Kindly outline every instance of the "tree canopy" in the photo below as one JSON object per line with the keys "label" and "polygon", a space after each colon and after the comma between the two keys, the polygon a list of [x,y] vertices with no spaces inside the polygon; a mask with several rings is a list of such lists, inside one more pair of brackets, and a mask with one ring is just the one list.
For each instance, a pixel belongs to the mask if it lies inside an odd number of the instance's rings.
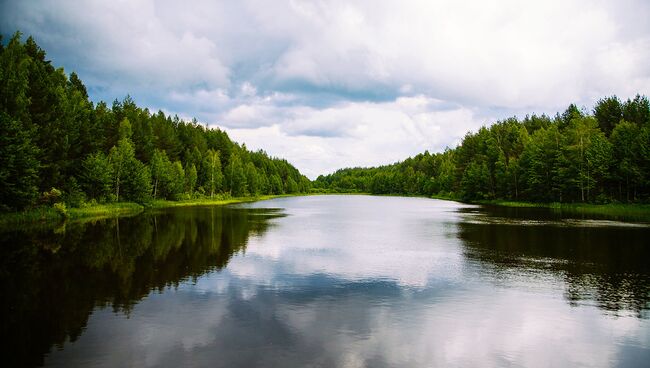
{"label": "tree canopy", "polygon": [[30,36],[22,43],[20,33],[16,33],[0,50],[0,211],[19,210],[42,203],[44,194],[54,188],[63,193],[63,198],[103,201],[131,201],[144,202],[154,198],[176,199],[196,196],[273,194],[303,192],[310,190],[310,181],[285,160],[268,156],[264,151],[253,152],[231,140],[223,130],[200,125],[196,120],[188,121],[140,107],[128,96],[121,101],[115,100],[110,106],[103,102],[94,103],[89,99],[86,87],[75,72],[68,76],[62,69],[52,66],[45,53]]}
{"label": "tree canopy", "polygon": [[514,116],[467,134],[458,147],[433,154],[426,152],[391,165],[369,168],[354,168],[342,169],[325,176],[319,176],[313,185],[316,190],[340,192],[365,192],[377,194],[433,195],[474,200],[497,199],[542,202],[604,202],[617,201],[630,202],[649,201],[650,194],[650,109],[647,97],[638,95],[621,103],[616,95],[599,100],[590,115],[572,104],[562,113],[553,117],[533,115],[520,120]]}

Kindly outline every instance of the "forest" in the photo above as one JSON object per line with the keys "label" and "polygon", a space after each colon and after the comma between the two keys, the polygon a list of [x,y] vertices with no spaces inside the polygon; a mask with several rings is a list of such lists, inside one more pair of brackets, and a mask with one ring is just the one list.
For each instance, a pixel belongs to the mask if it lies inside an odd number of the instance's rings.
{"label": "forest", "polygon": [[126,201],[143,203],[156,199],[174,199],[254,196],[262,194],[276,194],[306,192],[310,190],[310,181],[285,160],[271,157],[263,151],[252,151],[232,141],[224,131],[199,124],[196,120],[187,121],[139,107],[128,96],[121,101],[115,100],[110,106],[104,102],[95,103],[90,100],[85,86],[74,72],[68,75],[62,69],[52,66],[45,53],[30,36],[23,43],[18,32],[5,44],[0,37],[0,212],[14,211],[58,203],[76,207],[87,204]]}
{"label": "forest", "polygon": [[369,168],[346,168],[325,176],[319,176],[313,184],[314,190],[325,192],[363,192],[377,194],[420,195],[469,200],[509,200],[548,203],[555,202],[625,203],[646,202],[650,201],[650,105],[647,96],[638,95],[623,102],[615,96],[600,99],[590,113],[572,104],[562,113],[551,117],[544,115],[531,115],[521,119],[511,117],[467,134],[456,148],[433,154],[426,152],[391,165]]}
{"label": "forest", "polygon": [[91,101],[83,83],[74,72],[67,75],[63,69],[52,66],[45,53],[30,36],[23,42],[18,32],[6,44],[0,39],[0,212],[17,211],[61,202],[73,207],[96,203],[129,202],[145,203],[155,199],[190,199],[254,196],[265,194],[304,193],[309,191],[434,196],[467,200],[509,200],[539,202],[641,203],[650,201],[650,104],[646,96],[639,95],[624,101],[615,96],[601,98],[590,112],[573,105],[553,117],[538,115],[508,118],[467,134],[456,148],[437,153],[425,152],[397,163],[379,167],[342,169],[311,182],[286,160],[271,157],[263,151],[252,151],[232,141],[224,131],[137,106],[129,96],[110,105]]}

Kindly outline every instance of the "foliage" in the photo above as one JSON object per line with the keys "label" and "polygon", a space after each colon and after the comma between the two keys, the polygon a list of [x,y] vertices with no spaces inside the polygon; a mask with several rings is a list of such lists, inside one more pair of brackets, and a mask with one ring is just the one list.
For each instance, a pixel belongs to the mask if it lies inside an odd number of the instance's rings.
{"label": "foliage", "polygon": [[52,188],[48,191],[43,192],[39,200],[40,204],[44,204],[48,205],[53,204],[59,201],[63,195],[62,191],[56,188]]}
{"label": "foliage", "polygon": [[322,192],[367,192],[377,194],[423,195],[441,197],[462,198],[468,200],[499,200],[539,202],[591,202],[598,203],[621,202],[646,202],[650,200],[650,105],[646,96],[638,96],[623,103],[615,96],[597,101],[593,117],[573,105],[554,118],[532,115],[520,120],[513,117],[466,135],[458,147],[434,154],[425,152],[395,164],[380,167],[342,169],[325,176],[319,176],[313,184],[315,190]]}
{"label": "foliage", "polygon": [[99,151],[88,155],[82,162],[82,168],[80,176],[80,180],[82,188],[87,194],[89,198],[103,200],[112,192],[112,171],[113,169],[107,156],[103,152]]}
{"label": "foliage", "polygon": [[53,207],[58,214],[62,217],[64,218],[68,218],[69,217],[67,209],[65,203],[59,202],[58,202],[54,204]]}
{"label": "foliage", "polygon": [[264,194],[281,194],[287,186],[302,192],[310,191],[310,181],[285,160],[270,157],[263,151],[252,152],[232,141],[224,131],[200,125],[196,120],[184,121],[176,116],[167,116],[162,111],[154,112],[138,107],[129,96],[110,105],[100,102],[95,104],[89,99],[87,89],[75,73],[66,75],[62,69],[53,67],[43,51],[31,37],[22,43],[20,33],[16,33],[0,50],[0,211],[17,211],[37,205],[39,194],[53,188],[63,188],[62,197],[70,206],[81,206],[86,199],[102,202],[123,201],[148,202],[152,197],[170,199],[190,197],[200,188],[212,197],[228,193],[238,196]]}

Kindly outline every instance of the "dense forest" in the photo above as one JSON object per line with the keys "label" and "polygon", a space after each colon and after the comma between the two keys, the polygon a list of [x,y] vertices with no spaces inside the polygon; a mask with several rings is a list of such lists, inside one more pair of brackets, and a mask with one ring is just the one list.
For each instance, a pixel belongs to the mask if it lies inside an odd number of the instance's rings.
{"label": "dense forest", "polygon": [[498,199],[540,202],[647,202],[650,198],[650,104],[647,97],[641,95],[622,101],[615,96],[600,99],[590,113],[573,105],[553,117],[538,115],[507,119],[467,134],[458,147],[433,154],[427,152],[394,164],[380,167],[342,169],[311,182],[287,161],[270,157],[263,151],[252,152],[232,141],[224,131],[201,125],[195,120],[187,121],[139,107],[128,97],[109,106],[103,102],[95,103],[90,100],[85,86],[74,72],[69,75],[46,59],[45,53],[30,36],[23,42],[17,32],[6,44],[0,39],[0,211],[12,211],[60,202],[79,207],[85,203],[127,201],[146,202],[152,199],[176,199],[308,192],[312,185],[316,191],[441,196],[469,200]]}
{"label": "dense forest", "polygon": [[566,111],[553,117],[533,115],[520,119],[513,117],[467,134],[458,147],[433,154],[426,152],[391,165],[372,168],[355,168],[341,169],[330,175],[318,177],[313,186],[316,190],[334,192],[366,192],[376,194],[431,195],[469,200],[516,200],[538,202],[647,202],[650,198],[650,105],[647,97],[638,95],[623,102],[615,96],[604,98],[598,101],[591,114],[570,105]]}
{"label": "dense forest", "polygon": [[108,106],[105,102],[93,103],[89,98],[85,86],[74,72],[67,76],[63,69],[52,66],[45,53],[30,36],[24,43],[19,32],[5,44],[0,37],[0,211],[11,211],[60,202],[79,207],[83,203],[125,201],[143,202],[159,198],[173,199],[306,192],[310,187],[310,181],[285,160],[270,157],[263,151],[252,152],[232,141],[224,131],[202,126],[195,120],[189,122],[137,106],[129,96]]}

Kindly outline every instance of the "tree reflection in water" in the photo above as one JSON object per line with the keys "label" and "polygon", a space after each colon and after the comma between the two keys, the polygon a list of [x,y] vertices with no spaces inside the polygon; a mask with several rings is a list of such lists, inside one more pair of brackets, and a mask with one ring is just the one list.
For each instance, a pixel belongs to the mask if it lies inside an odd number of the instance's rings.
{"label": "tree reflection in water", "polygon": [[0,233],[0,251],[2,258],[0,269],[3,300],[2,307],[2,336],[9,337],[4,344],[9,366],[33,366],[42,364],[44,355],[54,346],[62,348],[66,341],[74,341],[82,334],[93,309],[110,306],[116,312],[129,313],[136,304],[153,290],[161,291],[167,287],[177,287],[181,281],[194,280],[207,272],[223,268],[234,254],[244,251],[249,237],[263,234],[271,224],[268,220],[283,215],[278,209],[239,209],[224,207],[178,209],[155,212],[129,218],[100,220],[93,222],[67,224],[67,226],[17,229]]}
{"label": "tree reflection in water", "polygon": [[647,318],[650,304],[650,251],[647,242],[650,237],[650,228],[611,223],[595,223],[591,220],[570,219],[539,209],[494,209],[480,210],[480,216],[470,210],[465,220],[460,222],[458,235],[465,245],[464,254],[467,260],[481,262],[486,275],[494,280],[512,280],[518,277],[539,283],[544,277],[551,277],[564,283],[565,287],[564,296],[571,305],[592,304],[612,315],[632,314],[640,318]]}

